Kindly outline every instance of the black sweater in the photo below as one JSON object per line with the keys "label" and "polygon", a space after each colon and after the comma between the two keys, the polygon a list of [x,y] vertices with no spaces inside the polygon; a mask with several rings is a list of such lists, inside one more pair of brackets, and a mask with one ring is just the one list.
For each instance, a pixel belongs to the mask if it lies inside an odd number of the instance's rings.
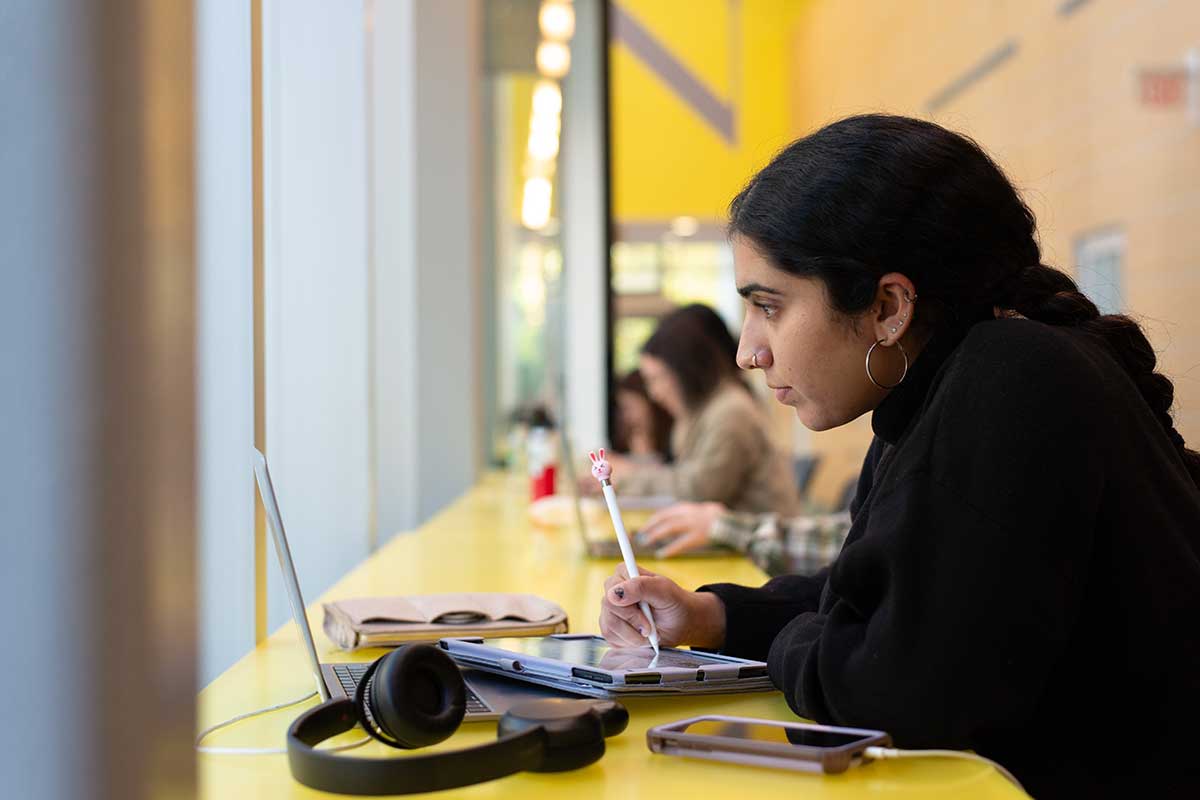
{"label": "black sweater", "polygon": [[874,440],[864,463],[847,541],[832,567],[814,577],[782,576],[757,589],[725,584],[702,587],[723,598],[728,621],[724,652],[767,660],[772,679],[796,714],[824,723],[878,728],[892,733],[898,747],[972,749],[1006,764],[1036,797],[1200,796],[1200,598],[1200,492],[1187,474],[1182,459],[1131,380],[1103,346],[1070,329],[1008,318],[976,324],[966,333],[936,335],[873,415]]}

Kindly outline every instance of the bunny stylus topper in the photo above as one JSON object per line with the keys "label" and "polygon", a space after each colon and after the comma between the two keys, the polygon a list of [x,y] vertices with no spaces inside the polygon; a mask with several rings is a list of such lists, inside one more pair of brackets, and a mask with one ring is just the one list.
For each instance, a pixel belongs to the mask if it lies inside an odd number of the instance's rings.
{"label": "bunny stylus topper", "polygon": [[589,457],[592,462],[591,473],[603,485],[611,480],[612,469],[605,457],[605,450],[600,447],[598,457],[595,452],[589,451]]}

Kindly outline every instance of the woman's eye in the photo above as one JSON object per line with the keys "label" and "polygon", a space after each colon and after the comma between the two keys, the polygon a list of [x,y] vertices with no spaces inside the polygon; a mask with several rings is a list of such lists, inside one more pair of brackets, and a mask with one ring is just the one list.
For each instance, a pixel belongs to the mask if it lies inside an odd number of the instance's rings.
{"label": "woman's eye", "polygon": [[775,315],[777,311],[775,307],[762,304],[755,304],[763,313],[764,317],[771,320]]}

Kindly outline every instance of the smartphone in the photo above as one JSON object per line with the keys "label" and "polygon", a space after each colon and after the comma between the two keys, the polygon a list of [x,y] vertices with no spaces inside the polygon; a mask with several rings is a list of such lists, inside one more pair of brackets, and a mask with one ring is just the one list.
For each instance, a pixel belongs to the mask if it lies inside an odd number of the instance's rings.
{"label": "smartphone", "polygon": [[891,736],[881,731],[715,715],[707,715],[658,726],[647,731],[648,746],[653,752],[744,764],[832,774],[843,772],[861,762],[863,751],[870,746],[891,747]]}

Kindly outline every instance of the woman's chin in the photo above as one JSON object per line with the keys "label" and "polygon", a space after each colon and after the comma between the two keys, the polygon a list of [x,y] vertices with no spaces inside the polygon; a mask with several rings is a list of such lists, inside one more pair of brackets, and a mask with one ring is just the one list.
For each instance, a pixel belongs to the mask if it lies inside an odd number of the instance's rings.
{"label": "woman's chin", "polygon": [[798,420],[807,429],[814,432],[819,432],[838,427],[849,421],[828,413],[803,402],[794,404],[795,412]]}

